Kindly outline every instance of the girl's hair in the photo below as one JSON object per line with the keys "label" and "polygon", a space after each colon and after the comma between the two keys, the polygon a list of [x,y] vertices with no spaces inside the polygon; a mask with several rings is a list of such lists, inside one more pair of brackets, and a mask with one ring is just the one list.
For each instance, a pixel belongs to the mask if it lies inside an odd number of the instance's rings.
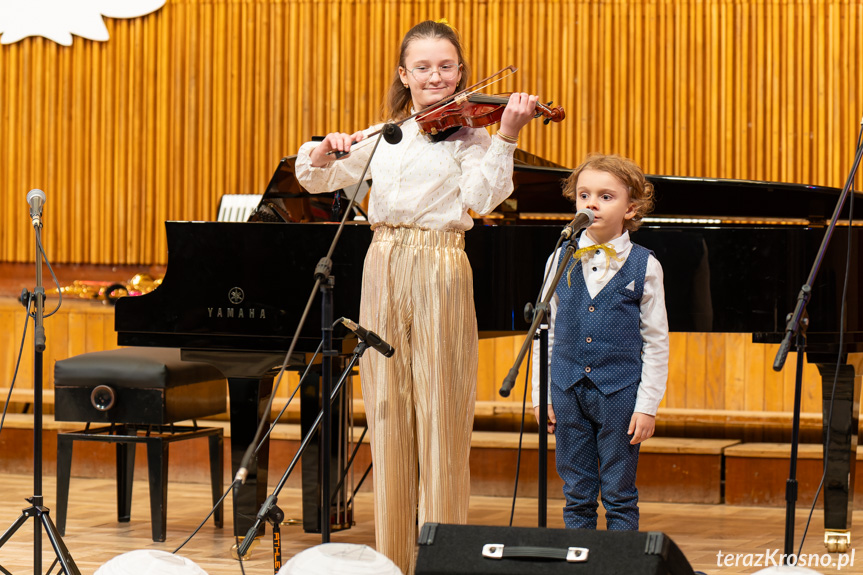
{"label": "girl's hair", "polygon": [[642,218],[647,214],[651,212],[654,206],[654,186],[646,179],[642,170],[636,163],[629,159],[616,154],[608,155],[595,153],[587,156],[583,163],[576,168],[564,183],[563,195],[575,204],[577,197],[577,184],[580,174],[586,170],[592,170],[606,172],[616,177],[628,189],[630,201],[635,204],[636,214],[633,218],[624,221],[624,228],[632,233],[640,227]]}
{"label": "girl's hair", "polygon": [[427,20],[416,25],[409,30],[402,41],[398,63],[394,72],[394,77],[385,101],[384,108],[385,118],[391,120],[400,120],[410,115],[410,111],[412,103],[411,90],[404,87],[398,72],[398,67],[406,67],[405,56],[410,43],[414,40],[424,38],[435,38],[448,40],[456,49],[458,60],[461,65],[461,77],[456,87],[456,92],[463,90],[467,85],[467,80],[470,74],[470,68],[465,60],[462,48],[457,32],[446,23]]}

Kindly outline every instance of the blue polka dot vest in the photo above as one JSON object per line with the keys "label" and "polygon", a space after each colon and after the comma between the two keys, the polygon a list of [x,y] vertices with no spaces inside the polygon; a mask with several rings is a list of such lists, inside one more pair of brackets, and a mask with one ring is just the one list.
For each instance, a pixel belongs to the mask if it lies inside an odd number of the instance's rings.
{"label": "blue polka dot vest", "polygon": [[647,261],[651,251],[633,243],[630,253],[621,268],[595,297],[591,298],[584,279],[581,261],[570,263],[575,266],[570,273],[571,287],[565,280],[559,283],[556,292],[559,298],[554,325],[554,343],[550,370],[551,384],[566,391],[585,377],[589,378],[603,394],[608,395],[639,382],[641,377],[643,340],[640,331],[640,303],[643,292]]}

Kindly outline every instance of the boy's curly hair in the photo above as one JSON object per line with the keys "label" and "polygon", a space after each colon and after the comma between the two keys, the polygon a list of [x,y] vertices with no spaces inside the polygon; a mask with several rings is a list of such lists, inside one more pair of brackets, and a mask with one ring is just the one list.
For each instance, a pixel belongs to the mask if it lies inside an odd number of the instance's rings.
{"label": "boy's curly hair", "polygon": [[624,221],[624,228],[630,232],[636,231],[640,226],[645,215],[651,212],[654,206],[654,186],[646,179],[642,170],[636,163],[629,159],[616,154],[608,155],[604,154],[594,153],[589,155],[572,173],[564,182],[563,195],[575,204],[577,197],[576,189],[579,176],[585,170],[603,171],[612,174],[628,189],[630,200],[636,207],[636,215],[632,218]]}

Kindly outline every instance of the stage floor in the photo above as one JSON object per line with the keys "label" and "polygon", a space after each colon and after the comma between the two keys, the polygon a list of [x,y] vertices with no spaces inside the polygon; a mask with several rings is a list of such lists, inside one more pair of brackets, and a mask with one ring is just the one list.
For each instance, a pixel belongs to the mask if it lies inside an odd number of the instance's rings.
{"label": "stage floor", "polygon": [[[172,551],[189,535],[210,509],[206,485],[174,482],[170,484],[166,543],[155,543],[151,540],[146,482],[136,481],[133,499],[132,522],[123,524],[116,521],[114,480],[72,478],[66,535],[62,538],[83,575],[90,574],[111,557],[130,550],[148,548]],[[641,529],[645,531],[663,531],[677,543],[695,569],[710,574],[753,573],[764,567],[753,566],[759,554],[781,554],[784,540],[785,508],[762,508],[715,505],[644,503],[641,507]],[[219,531],[209,521],[201,531],[180,553],[196,562],[210,575],[240,574],[240,566],[230,558],[231,537],[230,519],[226,519],[226,527]],[[820,566],[815,569],[824,574],[863,572],[863,514],[856,514],[849,553],[853,551],[854,564],[838,568],[839,554],[827,555],[822,543],[823,535],[821,511],[815,511],[803,553],[819,555],[833,566]],[[0,476],[0,530],[5,531],[28,505],[25,499],[33,494],[33,475],[7,475]],[[29,520],[0,551],[0,565],[12,573],[33,572],[33,520]],[[357,496],[355,511],[356,526],[333,534],[331,541],[374,545],[372,494],[362,493]],[[495,497],[474,497],[471,501],[469,523],[480,525],[508,525],[511,499]],[[320,535],[303,533],[301,526],[286,525],[281,528],[284,561],[304,549],[320,543]],[[273,574],[270,529],[253,551],[253,558],[244,563],[245,573],[258,575]],[[536,526],[537,500],[521,499],[517,504],[514,525]],[[281,493],[279,504],[287,518],[300,518],[300,491],[293,489]],[[560,512],[562,500],[554,499],[549,502],[549,527],[563,527]],[[53,478],[45,478],[43,490],[46,505],[54,517],[55,483]],[[799,545],[808,511],[804,502],[798,504],[795,545]],[[42,535],[43,573],[55,558],[47,537]],[[717,566],[718,552],[736,554],[730,562],[732,566]],[[229,504],[226,517],[231,517]]]}

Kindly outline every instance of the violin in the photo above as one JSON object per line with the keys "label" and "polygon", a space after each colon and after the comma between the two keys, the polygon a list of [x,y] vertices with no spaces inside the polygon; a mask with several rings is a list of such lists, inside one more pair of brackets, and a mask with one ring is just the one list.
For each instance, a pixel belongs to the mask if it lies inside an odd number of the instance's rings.
{"label": "violin", "polygon": [[[401,136],[398,126],[410,119],[416,118],[420,131],[433,136],[440,134],[439,138],[445,138],[447,129],[453,131],[461,127],[469,127],[476,128],[490,126],[500,122],[509,99],[509,94],[487,95],[477,93],[473,89],[482,89],[509,76],[518,70],[513,66],[507,66],[481,81],[424,109],[396,122],[389,122],[381,129],[366,135],[365,141],[371,141],[370,137],[383,133],[388,142],[395,143]],[[550,108],[551,102],[547,105],[537,103],[535,118],[544,117],[544,124],[561,121],[566,117],[563,107]],[[337,159],[346,156],[345,152],[332,150],[326,155],[334,155]],[[505,73],[509,74],[490,82],[488,80]]]}
{"label": "violin", "polygon": [[[474,93],[463,97],[456,97],[452,102],[436,108],[424,114],[417,115],[416,120],[420,130],[424,133],[435,135],[451,128],[464,127],[478,128],[494,125],[500,122],[509,99],[509,94],[493,95],[478,94]],[[544,117],[544,124],[562,121],[565,117],[565,110],[561,107],[550,108],[550,105],[536,104],[536,113],[535,118]]]}

